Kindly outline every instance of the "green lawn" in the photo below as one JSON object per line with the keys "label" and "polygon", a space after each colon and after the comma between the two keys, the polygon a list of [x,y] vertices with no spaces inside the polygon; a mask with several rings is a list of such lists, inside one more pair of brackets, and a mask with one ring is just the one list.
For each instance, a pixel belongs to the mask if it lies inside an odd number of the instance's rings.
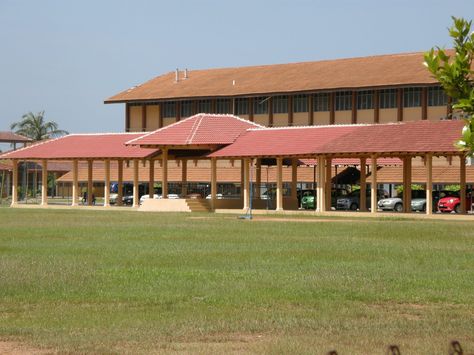
{"label": "green lawn", "polygon": [[122,211],[33,210],[0,208],[0,340],[16,340],[35,347],[63,352],[126,353],[170,352],[225,353],[311,353],[324,354],[335,348],[341,354],[384,354],[388,344],[399,344],[403,354],[447,354],[449,340],[458,339],[466,350],[474,353],[474,222],[380,219],[352,220],[327,218],[310,222],[239,220],[234,216],[203,214],[159,214]]}

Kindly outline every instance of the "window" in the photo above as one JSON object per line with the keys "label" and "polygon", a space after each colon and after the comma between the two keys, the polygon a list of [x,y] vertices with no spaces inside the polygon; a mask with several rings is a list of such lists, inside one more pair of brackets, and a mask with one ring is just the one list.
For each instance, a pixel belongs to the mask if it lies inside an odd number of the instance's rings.
{"label": "window", "polygon": [[226,114],[231,113],[231,100],[229,99],[217,99],[216,102],[216,113],[222,114]]}
{"label": "window", "polygon": [[379,105],[381,109],[396,108],[397,106],[397,90],[395,89],[383,89],[385,90],[380,90],[379,95]]}
{"label": "window", "polygon": [[211,113],[212,109],[212,105],[211,100],[207,99],[203,100],[198,100],[198,113]]}
{"label": "window", "polygon": [[428,106],[446,106],[448,102],[448,98],[446,93],[445,92],[442,87],[429,87],[428,90]]}
{"label": "window", "polygon": [[341,92],[336,92],[335,97],[335,110],[338,111],[344,111],[351,110],[352,108],[352,92],[350,91],[345,91]]}
{"label": "window", "polygon": [[182,101],[181,104],[181,111],[180,111],[182,119],[183,118],[188,117],[192,115],[192,101]]}
{"label": "window", "polygon": [[293,98],[293,112],[308,112],[308,95],[295,95]]}
{"label": "window", "polygon": [[361,110],[368,109],[373,109],[373,93],[375,93],[371,90],[366,90],[368,91],[359,91],[357,94],[357,109]]}
{"label": "window", "polygon": [[280,96],[277,96],[273,97],[273,113],[277,114],[280,113],[288,113],[288,96],[284,95]]}
{"label": "window", "polygon": [[235,105],[236,115],[245,115],[249,114],[249,99],[247,98],[239,98],[235,99]]}
{"label": "window", "polygon": [[254,113],[257,114],[267,114],[268,112],[268,107],[269,97],[255,97],[254,100]]}
{"label": "window", "polygon": [[421,106],[421,88],[405,88],[403,91],[403,106],[406,107],[416,107]]}
{"label": "window", "polygon": [[168,102],[164,102],[163,105],[163,117],[167,118],[168,117],[176,117],[176,102],[174,101],[170,101]]}
{"label": "window", "polygon": [[313,96],[313,107],[314,111],[318,112],[325,111],[329,111],[329,93],[318,93]]}

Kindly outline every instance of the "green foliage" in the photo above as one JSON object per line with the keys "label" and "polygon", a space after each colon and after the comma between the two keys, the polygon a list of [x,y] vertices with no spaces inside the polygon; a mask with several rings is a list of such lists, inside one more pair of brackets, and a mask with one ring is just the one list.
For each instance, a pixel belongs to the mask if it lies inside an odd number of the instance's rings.
{"label": "green foliage", "polygon": [[456,192],[460,191],[460,185],[458,184],[455,184],[451,185],[447,185],[443,188],[448,191],[452,191]]}
{"label": "green foliage", "polygon": [[[417,190],[424,190],[425,188],[424,186],[417,184],[413,184],[412,183],[411,188],[412,191]],[[403,185],[399,185],[395,187],[395,191],[396,190],[398,195],[401,195],[399,194],[403,193]]]}
{"label": "green foliage", "polygon": [[434,77],[439,81],[446,92],[454,101],[453,109],[464,112],[465,126],[462,131],[461,139],[456,144],[457,147],[468,155],[472,156],[474,152],[474,92],[472,81],[473,72],[471,66],[474,55],[474,33],[471,33],[471,29],[472,21],[467,21],[462,18],[452,17],[454,22],[452,26],[449,30],[449,35],[453,38],[455,55],[449,55],[447,51],[438,47],[432,49],[424,55],[425,64]]}
{"label": "green foliage", "polygon": [[18,122],[12,124],[10,128],[15,131],[15,133],[19,134],[37,141],[48,139],[64,135],[69,133],[67,131],[58,129],[58,124],[53,121],[46,122],[44,116],[44,111],[34,114],[30,112],[22,116],[22,120]]}

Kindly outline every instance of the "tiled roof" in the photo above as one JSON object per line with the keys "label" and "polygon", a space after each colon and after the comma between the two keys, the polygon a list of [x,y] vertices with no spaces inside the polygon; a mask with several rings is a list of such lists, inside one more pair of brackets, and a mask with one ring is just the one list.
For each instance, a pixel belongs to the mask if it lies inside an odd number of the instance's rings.
{"label": "tiled roof", "polygon": [[32,141],[31,139],[15,133],[10,131],[0,131],[0,142],[7,143],[15,143],[28,142]]}
{"label": "tiled roof", "polygon": [[[360,159],[356,158],[336,158],[331,160],[332,166],[360,166]],[[402,165],[402,161],[398,158],[378,158],[376,163],[380,166],[397,166]],[[299,159],[300,163],[304,165],[311,166],[317,166],[317,159]],[[366,159],[366,164],[369,165],[371,164],[371,158]]]}
{"label": "tiled roof", "polygon": [[382,154],[413,153],[458,153],[458,149],[454,147],[454,142],[459,139],[464,121],[417,121],[404,123],[361,125],[343,125],[279,128],[251,129],[237,139],[234,143],[208,155],[212,157],[255,157],[278,156],[299,156],[319,154],[369,154],[373,153]]}
{"label": "tiled roof", "polygon": [[104,102],[108,103],[132,101],[198,97],[251,95],[323,90],[412,85],[417,84],[436,84],[437,82],[423,64],[423,52],[410,53],[308,62],[257,66],[200,70],[192,70],[188,72],[188,79],[181,78],[176,83],[174,71],[157,77],[145,83],[124,91],[111,97]]}
{"label": "tiled roof", "polygon": [[143,133],[105,133],[103,134],[73,134],[39,143],[0,155],[0,159],[74,159],[87,158],[91,159],[108,158],[146,158],[156,153],[157,149],[142,148],[135,146],[126,146],[125,142],[129,140],[143,135]]}
{"label": "tiled roof", "polygon": [[147,146],[150,145],[158,146],[171,145],[182,145],[186,146],[197,145],[223,145],[233,143],[240,134],[250,128],[262,128],[263,126],[251,122],[232,115],[210,114],[205,114],[201,113],[157,130],[141,137],[131,140],[126,144]]}

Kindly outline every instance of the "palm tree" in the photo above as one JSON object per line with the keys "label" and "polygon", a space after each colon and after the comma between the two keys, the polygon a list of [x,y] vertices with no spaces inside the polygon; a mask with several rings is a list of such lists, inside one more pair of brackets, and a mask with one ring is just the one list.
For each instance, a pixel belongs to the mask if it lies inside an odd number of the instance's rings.
{"label": "palm tree", "polygon": [[58,129],[58,124],[53,121],[46,122],[44,118],[44,111],[35,114],[30,112],[22,116],[22,120],[11,125],[11,130],[16,130],[15,133],[25,136],[32,139],[36,141],[53,138],[64,135],[68,134],[67,131]]}

